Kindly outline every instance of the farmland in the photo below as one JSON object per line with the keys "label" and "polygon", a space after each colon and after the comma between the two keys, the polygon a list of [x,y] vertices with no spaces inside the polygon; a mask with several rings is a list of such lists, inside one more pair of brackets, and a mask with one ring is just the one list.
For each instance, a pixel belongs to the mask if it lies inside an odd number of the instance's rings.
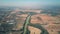
{"label": "farmland", "polygon": [[[29,10],[25,9],[27,10],[22,10],[18,8],[19,9],[10,10],[7,12],[6,10],[6,14],[4,11],[4,13],[2,12],[4,15],[5,16],[0,18],[4,18],[5,19],[1,19],[0,22],[0,33],[3,34],[59,34],[60,32],[60,14],[55,13],[57,14],[56,16],[54,12],[54,15],[49,13],[52,13],[49,11],[46,12],[46,9],[45,11],[43,10],[35,10],[37,9],[33,10]],[[2,15],[3,16],[0,12],[0,16]],[[47,14],[47,12],[48,12],[48,13]]]}

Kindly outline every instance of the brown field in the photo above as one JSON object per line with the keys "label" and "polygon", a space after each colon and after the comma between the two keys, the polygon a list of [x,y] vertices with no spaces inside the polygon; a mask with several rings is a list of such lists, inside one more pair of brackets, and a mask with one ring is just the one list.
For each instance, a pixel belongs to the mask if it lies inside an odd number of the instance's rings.
{"label": "brown field", "polygon": [[33,15],[31,18],[31,23],[34,24],[38,24],[36,23],[41,24],[42,24],[42,26],[46,29],[48,29],[46,30],[50,33],[48,34],[58,34],[58,31],[60,31],[60,24],[54,24],[57,22],[58,23],[59,22],[60,23],[59,19],[56,15],[55,17],[47,15],[41,14],[36,14],[38,15]]}

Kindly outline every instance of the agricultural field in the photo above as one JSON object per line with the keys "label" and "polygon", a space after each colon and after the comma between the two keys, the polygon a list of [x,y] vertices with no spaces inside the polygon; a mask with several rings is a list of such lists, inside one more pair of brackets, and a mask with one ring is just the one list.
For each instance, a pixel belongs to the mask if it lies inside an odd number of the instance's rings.
{"label": "agricultural field", "polygon": [[51,14],[41,13],[45,11],[41,10],[23,10],[17,9],[12,11],[2,20],[1,19],[0,28],[0,33],[3,34],[60,34],[60,15],[59,15],[54,16],[56,15],[52,16]]}

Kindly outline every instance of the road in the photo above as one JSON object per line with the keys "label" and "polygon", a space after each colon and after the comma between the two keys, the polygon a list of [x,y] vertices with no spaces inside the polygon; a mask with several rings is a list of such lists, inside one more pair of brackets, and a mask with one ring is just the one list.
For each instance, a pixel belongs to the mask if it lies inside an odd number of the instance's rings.
{"label": "road", "polygon": [[25,21],[23,28],[23,34],[26,34],[28,26],[31,16],[29,15],[28,15]]}

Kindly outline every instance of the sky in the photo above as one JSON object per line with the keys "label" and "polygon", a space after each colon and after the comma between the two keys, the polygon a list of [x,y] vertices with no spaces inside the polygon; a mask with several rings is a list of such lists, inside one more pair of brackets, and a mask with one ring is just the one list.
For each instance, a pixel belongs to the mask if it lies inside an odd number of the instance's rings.
{"label": "sky", "polygon": [[23,7],[27,8],[36,7],[37,8],[41,6],[52,5],[60,5],[60,0],[0,0],[0,6],[12,6]]}

